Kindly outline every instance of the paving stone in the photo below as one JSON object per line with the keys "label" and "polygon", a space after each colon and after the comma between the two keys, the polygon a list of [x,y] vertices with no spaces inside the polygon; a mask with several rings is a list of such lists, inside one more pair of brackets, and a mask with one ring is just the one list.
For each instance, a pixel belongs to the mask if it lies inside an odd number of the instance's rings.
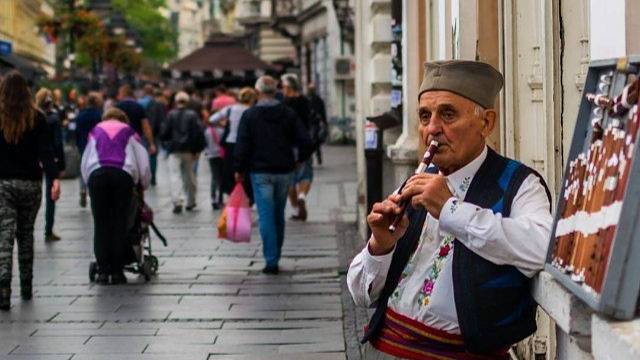
{"label": "paving stone", "polygon": [[[340,262],[340,247],[336,239],[337,223],[347,214],[355,214],[355,196],[350,203],[344,196],[348,188],[355,193],[356,186],[352,148],[327,148],[326,166],[318,171],[308,200],[310,217],[307,223],[287,223],[280,276],[268,276],[261,273],[264,263],[258,227],[254,226],[250,243],[240,244],[218,239],[214,223],[221,214],[207,206],[208,167],[201,164],[202,173],[198,178],[198,211],[177,216],[171,213],[171,203],[166,176],[159,176],[159,186],[146,191],[146,200],[155,209],[155,222],[170,242],[166,249],[153,237],[154,254],[159,258],[159,273],[149,282],[134,274],[127,273],[128,284],[119,286],[98,286],[90,282],[87,275],[89,264],[93,259],[93,236],[91,210],[77,208],[78,181],[62,180],[63,196],[57,204],[56,232],[64,238],[59,243],[45,243],[42,238],[44,217],[40,214],[36,222],[34,301],[23,303],[15,290],[11,313],[0,313],[0,359],[154,359],[288,359],[323,360],[344,359]],[[160,172],[166,171],[166,161],[160,160]],[[19,289],[19,279],[14,275],[13,288]],[[287,216],[293,213],[288,207]]]}

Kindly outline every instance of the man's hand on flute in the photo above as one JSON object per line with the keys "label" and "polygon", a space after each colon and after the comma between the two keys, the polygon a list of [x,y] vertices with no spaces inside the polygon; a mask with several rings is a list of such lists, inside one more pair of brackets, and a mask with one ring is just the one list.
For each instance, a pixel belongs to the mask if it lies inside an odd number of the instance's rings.
{"label": "man's hand on flute", "polygon": [[367,220],[372,232],[372,236],[368,243],[370,253],[375,256],[389,253],[394,248],[397,241],[404,235],[409,223],[408,217],[405,214],[395,230],[392,234],[388,229],[397,215],[401,213],[401,209],[399,205],[400,196],[395,194],[389,196],[386,200],[374,204],[371,213],[367,216]]}
{"label": "man's hand on flute", "polygon": [[421,207],[425,208],[432,217],[439,219],[442,208],[449,198],[453,196],[447,184],[446,178],[441,175],[421,173],[411,177],[405,186],[400,196],[400,200],[409,199],[413,208]]}

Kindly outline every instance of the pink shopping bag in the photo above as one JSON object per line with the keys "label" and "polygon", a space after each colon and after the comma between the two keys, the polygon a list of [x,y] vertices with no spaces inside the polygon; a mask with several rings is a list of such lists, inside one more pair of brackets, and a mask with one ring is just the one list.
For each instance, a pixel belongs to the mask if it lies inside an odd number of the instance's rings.
{"label": "pink shopping bag", "polygon": [[251,228],[252,224],[250,203],[241,183],[237,183],[230,196],[224,211],[226,214],[226,233],[224,238],[234,242],[249,242],[251,237]]}

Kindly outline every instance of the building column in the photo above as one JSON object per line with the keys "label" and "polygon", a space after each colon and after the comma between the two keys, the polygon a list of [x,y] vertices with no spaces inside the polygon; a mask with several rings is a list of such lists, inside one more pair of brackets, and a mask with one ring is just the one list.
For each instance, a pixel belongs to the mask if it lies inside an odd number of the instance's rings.
{"label": "building column", "polygon": [[408,0],[403,0],[402,49],[402,59],[404,72],[402,90],[403,102],[402,125],[402,132],[395,144],[387,148],[387,154],[393,164],[393,175],[395,184],[400,184],[415,168],[420,157],[418,153],[420,148],[420,142],[418,130],[418,118],[417,113],[419,88],[422,78],[422,70],[424,58],[424,53],[419,50],[424,48],[418,45],[426,42],[424,31],[420,31],[420,23],[424,20],[425,10],[424,1]]}
{"label": "building column", "polygon": [[356,102],[356,116],[355,120],[356,130],[357,171],[358,175],[358,229],[363,239],[366,235],[366,218],[367,212],[366,203],[366,164],[364,156],[364,125],[367,117],[381,114],[390,109],[391,71],[391,57],[390,53],[391,31],[390,0],[364,0],[355,2],[355,32],[360,35],[355,37],[355,48],[356,70],[355,84]]}

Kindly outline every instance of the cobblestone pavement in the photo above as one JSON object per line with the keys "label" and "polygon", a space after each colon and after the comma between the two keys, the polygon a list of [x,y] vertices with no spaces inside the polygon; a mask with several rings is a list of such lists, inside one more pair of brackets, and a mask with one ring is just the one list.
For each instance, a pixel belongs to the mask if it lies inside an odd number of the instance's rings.
{"label": "cobblestone pavement", "polygon": [[93,258],[91,210],[78,207],[78,180],[64,180],[63,197],[59,203],[55,230],[63,239],[59,243],[45,244],[43,240],[43,209],[39,213],[36,228],[34,298],[30,303],[19,300],[18,269],[14,269],[12,311],[0,313],[0,358],[5,359],[309,359],[345,359],[346,353],[343,308],[344,261],[340,261],[340,236],[355,235],[351,225],[355,220],[356,196],[355,151],[354,147],[325,147],[325,165],[317,169],[313,189],[309,197],[310,221],[304,224],[288,222],[281,266],[284,272],[277,276],[265,276],[260,271],[264,265],[260,240],[256,227],[250,244],[235,244],[217,239],[214,223],[220,213],[210,208],[208,198],[209,171],[206,163],[200,162],[198,212],[172,215],[165,163],[159,164],[159,186],[148,191],[147,200],[155,211],[157,224],[169,241],[166,248],[154,240],[154,253],[160,260],[159,275],[148,283],[135,275],[127,274],[129,284],[117,286],[98,286],[88,281],[88,267]]}

